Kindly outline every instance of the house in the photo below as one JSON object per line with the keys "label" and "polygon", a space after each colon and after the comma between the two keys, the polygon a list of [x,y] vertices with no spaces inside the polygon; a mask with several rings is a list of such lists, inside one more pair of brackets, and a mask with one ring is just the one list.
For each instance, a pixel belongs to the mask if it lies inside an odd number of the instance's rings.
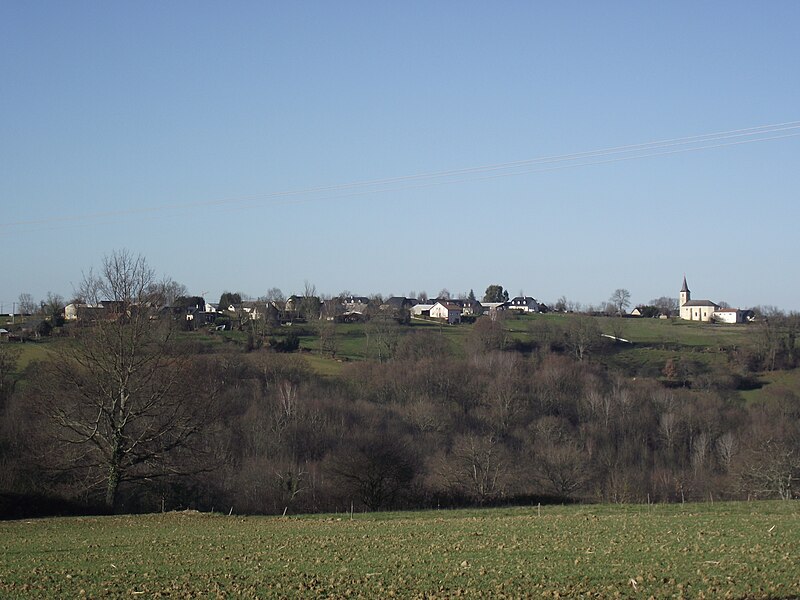
{"label": "house", "polygon": [[328,320],[332,317],[336,322],[345,323],[360,322],[366,320],[370,306],[370,301],[368,297],[349,295],[338,299],[334,299],[338,301],[338,307],[328,307],[327,303],[323,310]]}
{"label": "house", "polygon": [[435,304],[422,303],[418,303],[410,308],[410,312],[412,317],[430,317],[431,313],[430,312],[434,305]]}
{"label": "house", "polygon": [[483,314],[484,310],[482,305],[479,301],[475,300],[468,300],[470,299],[464,301],[463,306],[463,316],[479,316]]}
{"label": "house", "polygon": [[484,314],[488,314],[492,320],[496,319],[499,313],[501,313],[507,309],[507,302],[481,302],[482,309]]}
{"label": "house", "polygon": [[346,313],[346,305],[338,298],[329,298],[322,301],[322,318],[325,320],[332,321],[337,320]]}
{"label": "house", "polygon": [[285,318],[288,320],[295,320],[299,318],[309,320],[319,320],[322,315],[322,300],[316,296],[304,296],[292,295],[286,300],[285,307]]}
{"label": "house", "polygon": [[445,302],[437,301],[431,308],[429,313],[431,318],[440,319],[445,321],[450,324],[461,323],[462,309],[459,305],[452,302]]}
{"label": "house", "polygon": [[719,309],[714,312],[713,317],[715,322],[735,324],[743,322],[742,310],[737,309],[727,308],[725,309]]}
{"label": "house", "polygon": [[514,310],[526,313],[537,313],[542,312],[541,309],[540,304],[534,297],[520,296],[512,299],[508,304],[508,310]]}
{"label": "house", "polygon": [[345,297],[341,298],[340,304],[342,309],[341,311],[337,311],[336,315],[337,319],[345,315],[357,315],[362,316],[367,313],[370,302],[368,297],[350,295]]}
{"label": "house", "polygon": [[384,310],[391,310],[400,311],[406,309],[411,309],[418,302],[414,299],[403,297],[390,297],[380,308]]}
{"label": "house", "polygon": [[263,303],[260,307],[258,302],[252,301],[243,301],[240,306],[242,312],[246,314],[249,318],[254,320],[262,318],[264,315],[264,310]]}
{"label": "house", "polygon": [[79,316],[79,312],[81,308],[86,308],[90,305],[83,303],[71,303],[66,305],[64,309],[65,321],[74,321],[78,320]]}
{"label": "house", "polygon": [[369,304],[369,298],[367,297],[350,295],[342,298],[341,303],[343,305],[345,312],[351,312],[353,311],[364,312]]}
{"label": "house", "polygon": [[76,316],[72,319],[81,322],[94,322],[106,320],[107,321],[118,319],[121,313],[121,309],[120,305],[116,303],[105,302],[94,306],[87,304],[80,304],[76,305]]}
{"label": "house", "polygon": [[667,318],[656,306],[639,305],[630,311],[630,317],[662,318],[661,317]]}

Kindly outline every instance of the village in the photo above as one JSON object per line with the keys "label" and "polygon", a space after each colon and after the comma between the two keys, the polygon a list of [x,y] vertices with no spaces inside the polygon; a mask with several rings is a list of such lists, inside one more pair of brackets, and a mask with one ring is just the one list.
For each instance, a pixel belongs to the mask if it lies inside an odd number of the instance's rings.
{"label": "village", "polygon": [[[144,303],[153,319],[170,318],[184,323],[186,329],[210,327],[220,330],[244,327],[248,322],[264,322],[273,326],[320,321],[343,323],[365,322],[375,315],[389,316],[403,323],[416,319],[454,325],[464,322],[471,323],[483,315],[493,319],[507,311],[511,314],[541,314],[551,312],[581,312],[570,307],[563,299],[551,306],[531,296],[508,297],[508,292],[498,285],[490,285],[480,302],[472,290],[465,297],[453,298],[448,294],[431,300],[424,294],[417,298],[394,296],[384,299],[381,295],[365,296],[344,294],[334,297],[319,297],[313,289],[304,294],[254,300],[242,300],[241,295],[225,292],[217,303],[208,302],[203,296],[179,295],[168,302],[164,294],[156,291]],[[677,300],[656,302],[626,310],[626,290],[616,290],[622,297],[608,303],[603,310],[590,309],[584,312],[598,316],[619,316],[633,318],[676,319],[706,323],[734,324],[752,322],[756,317],[754,310],[734,308],[703,299],[693,299],[685,275]],[[120,300],[102,300],[95,303],[73,301],[62,308],[42,302],[39,311],[4,315],[6,327],[0,328],[0,339],[22,339],[47,335],[54,326],[65,323],[89,323],[116,317],[123,310],[128,310]]]}

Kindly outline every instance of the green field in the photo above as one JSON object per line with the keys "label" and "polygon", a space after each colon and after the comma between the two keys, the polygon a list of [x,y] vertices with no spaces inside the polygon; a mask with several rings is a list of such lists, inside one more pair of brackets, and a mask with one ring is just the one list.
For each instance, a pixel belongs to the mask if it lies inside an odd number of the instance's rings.
{"label": "green field", "polygon": [[0,597],[277,597],[473,597],[790,598],[800,596],[800,504],[796,502],[552,507],[290,517],[248,517],[192,513],[171,513],[158,515],[45,519],[0,523]]}

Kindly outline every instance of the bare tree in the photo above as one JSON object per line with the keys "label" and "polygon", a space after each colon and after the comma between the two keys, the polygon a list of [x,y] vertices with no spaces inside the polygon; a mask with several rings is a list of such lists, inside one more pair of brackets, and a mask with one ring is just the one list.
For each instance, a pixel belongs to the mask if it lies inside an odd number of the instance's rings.
{"label": "bare tree", "polygon": [[36,310],[36,304],[32,295],[28,293],[21,293],[18,298],[17,306],[17,310],[19,314],[28,315],[33,314]]}
{"label": "bare tree", "polygon": [[677,312],[679,307],[678,299],[676,298],[664,296],[657,298],[650,301],[650,305],[655,306],[663,314],[667,316],[672,316],[678,313]]}
{"label": "bare tree", "polygon": [[278,304],[284,304],[286,300],[285,296],[281,290],[277,287],[273,287],[268,289],[265,297],[266,301],[270,302],[274,302]]}
{"label": "bare tree", "polygon": [[588,456],[581,444],[570,435],[567,422],[553,417],[542,417],[534,423],[533,428],[535,435],[534,451],[532,463],[533,475],[548,491],[559,496],[569,497],[579,491],[591,478]]}
{"label": "bare tree", "polygon": [[358,436],[332,456],[329,465],[329,472],[342,491],[359,499],[369,510],[377,510],[390,507],[396,503],[404,493],[408,491],[417,469],[417,460],[413,451],[402,439],[385,432],[380,434],[376,432]]}
{"label": "bare tree", "polygon": [[212,370],[197,368],[189,358],[175,350],[169,323],[153,321],[145,304],[154,278],[153,271],[143,257],[120,251],[105,258],[100,273],[85,275],[79,292],[92,302],[107,301],[112,311],[93,326],[79,330],[74,341],[60,355],[41,364],[30,391],[30,397],[39,415],[45,417],[43,453],[49,464],[78,473],[88,488],[104,487],[104,503],[110,510],[116,506],[120,484],[126,481],[141,481],[182,471],[172,460],[174,456],[189,447],[212,419],[215,387],[209,380]]}
{"label": "bare tree", "polygon": [[334,359],[339,349],[340,343],[337,326],[333,320],[324,320],[319,328],[320,350],[323,354],[327,353]]}
{"label": "bare tree", "polygon": [[56,321],[60,318],[63,317],[65,304],[63,297],[48,291],[45,301],[42,301],[41,306],[41,311],[43,315]]}
{"label": "bare tree", "polygon": [[598,342],[600,333],[596,323],[591,317],[585,316],[576,316],[571,318],[570,322],[565,332],[565,343],[578,360],[583,360],[584,358]]}
{"label": "bare tree", "polygon": [[480,504],[502,497],[506,493],[507,481],[511,467],[505,448],[493,434],[485,435],[467,434],[456,439],[451,454],[445,458],[439,468],[440,474],[447,487],[453,491],[470,497]]}
{"label": "bare tree", "polygon": [[783,500],[790,500],[796,495],[792,484],[800,478],[800,452],[791,444],[783,440],[769,439],[752,449],[741,468],[741,479],[744,490],[756,497],[777,497]]}
{"label": "bare tree", "polygon": [[304,289],[300,305],[301,314],[308,320],[319,320],[321,316],[321,301],[317,294],[315,285],[312,284],[306,280],[304,283]]}
{"label": "bare tree", "polygon": [[471,355],[482,355],[488,352],[505,349],[506,341],[506,333],[502,319],[494,319],[482,317],[475,324],[468,337],[466,346]]}
{"label": "bare tree", "polygon": [[609,300],[609,302],[614,305],[614,309],[618,315],[624,315],[630,305],[630,293],[627,289],[619,288],[614,291]]}
{"label": "bare tree", "polygon": [[148,285],[147,293],[149,297],[148,300],[151,305],[158,307],[173,306],[178,298],[188,296],[188,291],[186,286],[175,281],[168,277],[164,277],[159,281],[155,281]]}
{"label": "bare tree", "polygon": [[400,337],[399,325],[396,320],[389,315],[381,312],[370,319],[364,329],[366,337],[366,351],[368,355],[375,358],[380,362],[385,362],[393,357],[398,345]]}
{"label": "bare tree", "polygon": [[17,367],[18,353],[9,349],[7,345],[2,345],[0,348],[0,415],[2,415],[6,403],[10,398],[14,390],[16,383],[14,375]]}
{"label": "bare tree", "polygon": [[738,452],[739,443],[736,437],[732,432],[728,431],[718,437],[715,443],[715,446],[720,463],[727,471],[732,467],[735,458]]}

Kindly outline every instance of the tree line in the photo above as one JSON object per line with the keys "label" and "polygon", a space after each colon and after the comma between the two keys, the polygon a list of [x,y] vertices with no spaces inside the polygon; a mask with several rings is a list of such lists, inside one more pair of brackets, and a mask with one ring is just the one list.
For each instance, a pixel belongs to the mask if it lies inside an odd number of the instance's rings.
{"label": "tree line", "polygon": [[[336,378],[316,375],[301,354],[229,348],[208,353],[184,336],[177,336],[170,321],[154,320],[136,301],[152,281],[153,273],[142,258],[123,253],[107,258],[101,273],[86,278],[84,292],[117,300],[117,317],[73,330],[64,350],[32,365],[17,379],[14,353],[5,345],[0,353],[0,479],[1,509],[7,516],[36,511],[148,511],[191,507],[253,513],[365,510],[551,501],[651,502],[796,496],[792,483],[800,474],[800,404],[794,392],[777,386],[758,403],[744,404],[730,378],[707,378],[692,386],[666,386],[656,379],[628,377],[589,359],[580,339],[591,318],[579,316],[567,338],[541,335],[535,348],[520,353],[503,338],[502,324],[487,318],[479,320],[469,333],[465,356],[451,348],[446,338],[431,331],[411,329],[399,337],[375,330],[373,344],[382,346],[375,359],[346,364]],[[785,329],[758,359],[787,361]],[[745,368],[734,360],[730,372]]]}

